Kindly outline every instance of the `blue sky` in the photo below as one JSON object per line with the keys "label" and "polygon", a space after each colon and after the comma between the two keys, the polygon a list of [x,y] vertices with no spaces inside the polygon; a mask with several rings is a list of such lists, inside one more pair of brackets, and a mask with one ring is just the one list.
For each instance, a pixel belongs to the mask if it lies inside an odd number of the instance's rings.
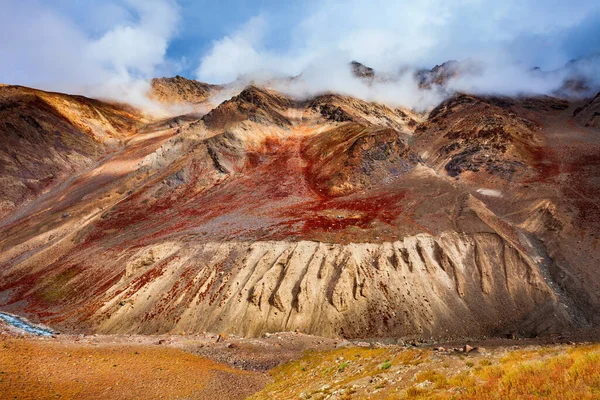
{"label": "blue sky", "polygon": [[180,35],[175,37],[169,50],[169,55],[176,58],[183,56],[193,59],[208,51],[212,42],[230,34],[253,17],[257,15],[271,15],[274,23],[273,30],[273,39],[270,46],[281,49],[285,47],[289,40],[289,30],[285,28],[293,25],[300,15],[304,15],[306,9],[310,7],[312,0],[301,1],[251,0],[196,1],[191,0],[180,0],[179,3],[183,11],[184,17],[182,22]]}
{"label": "blue sky", "polygon": [[213,83],[223,83],[248,75],[294,75],[311,68],[315,74],[355,59],[382,71],[392,72],[404,66],[430,67],[450,59],[480,58],[496,64],[539,66],[545,69],[558,68],[570,59],[600,52],[600,0],[306,0],[302,1],[248,0],[195,1],[191,0],[4,0],[0,20],[0,81],[57,90],[62,89],[84,93],[84,88],[117,87],[158,76],[179,74]]}

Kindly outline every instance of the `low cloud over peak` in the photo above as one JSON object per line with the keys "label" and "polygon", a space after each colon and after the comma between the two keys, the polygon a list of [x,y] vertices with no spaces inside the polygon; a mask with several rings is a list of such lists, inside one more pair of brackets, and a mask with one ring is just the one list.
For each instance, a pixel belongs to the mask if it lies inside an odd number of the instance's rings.
{"label": "low cloud over peak", "polygon": [[[226,83],[236,80],[277,81],[278,88],[303,96],[326,91],[335,91],[364,98],[419,108],[431,106],[445,95],[432,87],[424,88],[415,77],[420,70],[454,59],[470,67],[448,81],[450,90],[509,95],[554,93],[572,76],[593,80],[600,75],[600,61],[590,55],[600,51],[600,3],[594,0],[580,0],[576,5],[566,0],[509,0],[501,2],[489,0],[372,0],[311,0],[290,6],[273,0],[262,0],[247,6],[225,1],[218,4],[185,0],[88,0],[86,8],[59,0],[52,5],[38,0],[26,0],[5,6],[0,20],[0,52],[4,61],[0,69],[0,81],[111,98],[144,104],[149,79],[156,76],[184,74],[209,83]],[[354,59],[376,70],[381,79],[370,82],[357,80],[348,69],[348,63]],[[571,59],[585,59],[581,62],[563,68]],[[278,78],[300,76],[292,81]],[[535,65],[545,72],[531,70]]]}
{"label": "low cloud over peak", "polygon": [[[132,0],[93,2],[94,7],[85,10],[77,9],[64,10],[36,0],[24,0],[3,5],[3,12],[0,18],[0,51],[3,61],[0,71],[0,79],[5,83],[29,85],[46,89],[110,97],[135,103],[146,103],[143,93],[147,86],[147,81],[170,63],[166,57],[168,46],[177,31],[180,20],[179,8],[174,0]],[[82,21],[89,21],[91,26],[81,26]],[[95,13],[103,16],[100,21]]]}

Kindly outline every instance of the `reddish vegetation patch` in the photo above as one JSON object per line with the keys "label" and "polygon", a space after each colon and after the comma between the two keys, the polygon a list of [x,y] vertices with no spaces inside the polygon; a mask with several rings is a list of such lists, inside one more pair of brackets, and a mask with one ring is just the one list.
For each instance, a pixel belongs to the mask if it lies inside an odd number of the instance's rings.
{"label": "reddish vegetation patch", "polygon": [[[369,232],[362,240],[369,240],[381,234],[373,232],[385,225],[393,226],[403,212],[406,195],[404,188],[390,187],[384,191],[362,192],[343,197],[331,197],[315,185],[309,170],[314,167],[313,161],[302,152],[306,144],[302,137],[293,136],[285,139],[268,137],[261,149],[245,153],[240,173],[227,174],[218,182],[204,190],[196,190],[198,177],[206,176],[206,171],[199,167],[194,167],[194,161],[186,167],[199,170],[191,175],[192,181],[166,192],[156,199],[140,191],[121,203],[98,221],[86,238],[86,244],[96,243],[100,240],[119,237],[110,245],[123,249],[133,245],[143,245],[166,237],[188,233],[200,234],[209,239],[220,240],[234,237],[243,240],[280,240],[288,238],[318,240],[325,234],[338,231],[350,240],[354,236]],[[389,137],[377,134],[395,143],[396,137]],[[420,230],[424,229],[418,224],[414,224]]]}
{"label": "reddish vegetation patch", "polygon": [[304,209],[298,210],[298,221],[303,223],[302,234],[308,234],[314,231],[321,231],[342,230],[351,226],[355,226],[367,230],[376,219],[388,224],[392,224],[398,217],[402,213],[403,209],[401,202],[405,197],[404,193],[391,193],[379,195],[374,197],[333,200],[324,200],[316,203]]}
{"label": "reddish vegetation patch", "polygon": [[556,152],[551,148],[541,146],[533,149],[532,148],[533,160],[532,164],[537,172],[537,175],[528,180],[532,183],[537,182],[546,182],[544,183],[553,182],[560,174],[560,162],[557,162]]}

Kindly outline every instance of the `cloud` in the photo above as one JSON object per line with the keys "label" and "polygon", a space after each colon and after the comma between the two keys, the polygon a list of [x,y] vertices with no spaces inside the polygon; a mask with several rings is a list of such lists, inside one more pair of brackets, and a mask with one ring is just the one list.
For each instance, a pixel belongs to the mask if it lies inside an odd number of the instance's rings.
{"label": "cloud", "polygon": [[[249,6],[226,0],[211,3],[188,0],[90,0],[75,2],[64,0],[22,0],[3,3],[0,18],[0,82],[25,85],[64,92],[73,92],[95,97],[107,97],[147,107],[153,104],[145,97],[150,78],[184,72],[190,69],[199,80],[215,83],[227,83],[238,79],[240,84],[253,80],[273,84],[298,96],[306,96],[325,91],[335,91],[393,104],[425,108],[444,98],[438,89],[422,90],[412,77],[417,70],[454,59],[478,66],[451,83],[450,89],[484,93],[512,94],[525,93],[549,93],[556,89],[569,74],[600,80],[599,58],[544,75],[530,69],[533,65],[552,72],[572,59],[600,52],[600,3],[596,0],[578,0],[576,6],[569,0],[309,0],[292,4],[262,0]],[[374,68],[388,79],[370,84],[357,80],[350,74],[347,65],[350,60],[357,60]],[[198,64],[194,65],[199,51],[204,51]],[[226,32],[219,34],[210,41],[210,32]],[[299,76],[291,82],[283,77]],[[245,22],[234,28],[243,18]]]}
{"label": "cloud", "polygon": [[[278,32],[269,29],[277,19],[277,15],[265,14],[250,20],[236,31],[216,41],[202,59],[196,73],[198,79],[221,84],[242,77],[294,76],[301,73],[301,78],[282,85],[293,93],[308,95],[325,91],[335,91],[363,98],[414,107],[429,107],[441,99],[438,91],[422,91],[411,77],[417,69],[432,66],[451,59],[465,60],[478,68],[451,83],[451,89],[474,92],[513,95],[523,93],[550,93],[561,86],[565,73],[541,74],[530,69],[535,65],[552,71],[570,60],[600,50],[600,41],[583,34],[600,25],[600,4],[595,0],[580,0],[575,6],[568,0],[508,0],[500,2],[493,0],[373,0],[368,2],[359,0],[325,0],[313,3],[289,27],[291,39],[283,49],[278,39]],[[356,80],[349,73],[347,62],[357,60],[395,78],[385,83],[377,82],[371,85]],[[596,62],[588,68],[587,76],[593,76],[600,64]]]}
{"label": "cloud", "polygon": [[200,76],[210,82],[227,83],[235,80],[238,76],[257,71],[267,65],[268,59],[272,57],[260,49],[262,43],[266,32],[266,22],[264,17],[260,15],[252,18],[230,36],[226,36],[214,43],[211,52],[204,57],[196,72]]}
{"label": "cloud", "polygon": [[[0,41],[0,79],[5,83],[22,84],[50,90],[68,91],[101,97],[108,97],[144,106],[151,105],[145,96],[148,87],[148,80],[171,62],[165,57],[169,43],[176,33],[180,18],[178,5],[172,0],[116,0],[105,2],[89,9],[82,15],[66,13],[35,0],[24,0],[3,5],[3,12],[0,17],[0,37],[13,39]],[[78,24],[78,19],[93,22],[89,30]],[[94,15],[96,10],[103,20]]]}

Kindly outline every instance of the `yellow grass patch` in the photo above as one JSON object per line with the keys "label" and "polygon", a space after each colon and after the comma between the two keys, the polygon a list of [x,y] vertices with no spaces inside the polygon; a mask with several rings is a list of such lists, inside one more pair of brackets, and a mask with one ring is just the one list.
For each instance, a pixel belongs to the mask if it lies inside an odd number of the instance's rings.
{"label": "yellow grass patch", "polygon": [[[600,345],[572,347],[554,346],[524,350],[494,350],[492,355],[469,355],[465,359],[453,354],[431,356],[431,350],[375,349],[352,348],[309,354],[300,360],[283,365],[272,371],[274,381],[261,392],[255,395],[252,399],[322,399],[335,392],[340,398],[403,399],[478,399],[541,399],[552,398],[585,400],[590,399],[600,399]],[[386,369],[381,367],[390,364]]]}

